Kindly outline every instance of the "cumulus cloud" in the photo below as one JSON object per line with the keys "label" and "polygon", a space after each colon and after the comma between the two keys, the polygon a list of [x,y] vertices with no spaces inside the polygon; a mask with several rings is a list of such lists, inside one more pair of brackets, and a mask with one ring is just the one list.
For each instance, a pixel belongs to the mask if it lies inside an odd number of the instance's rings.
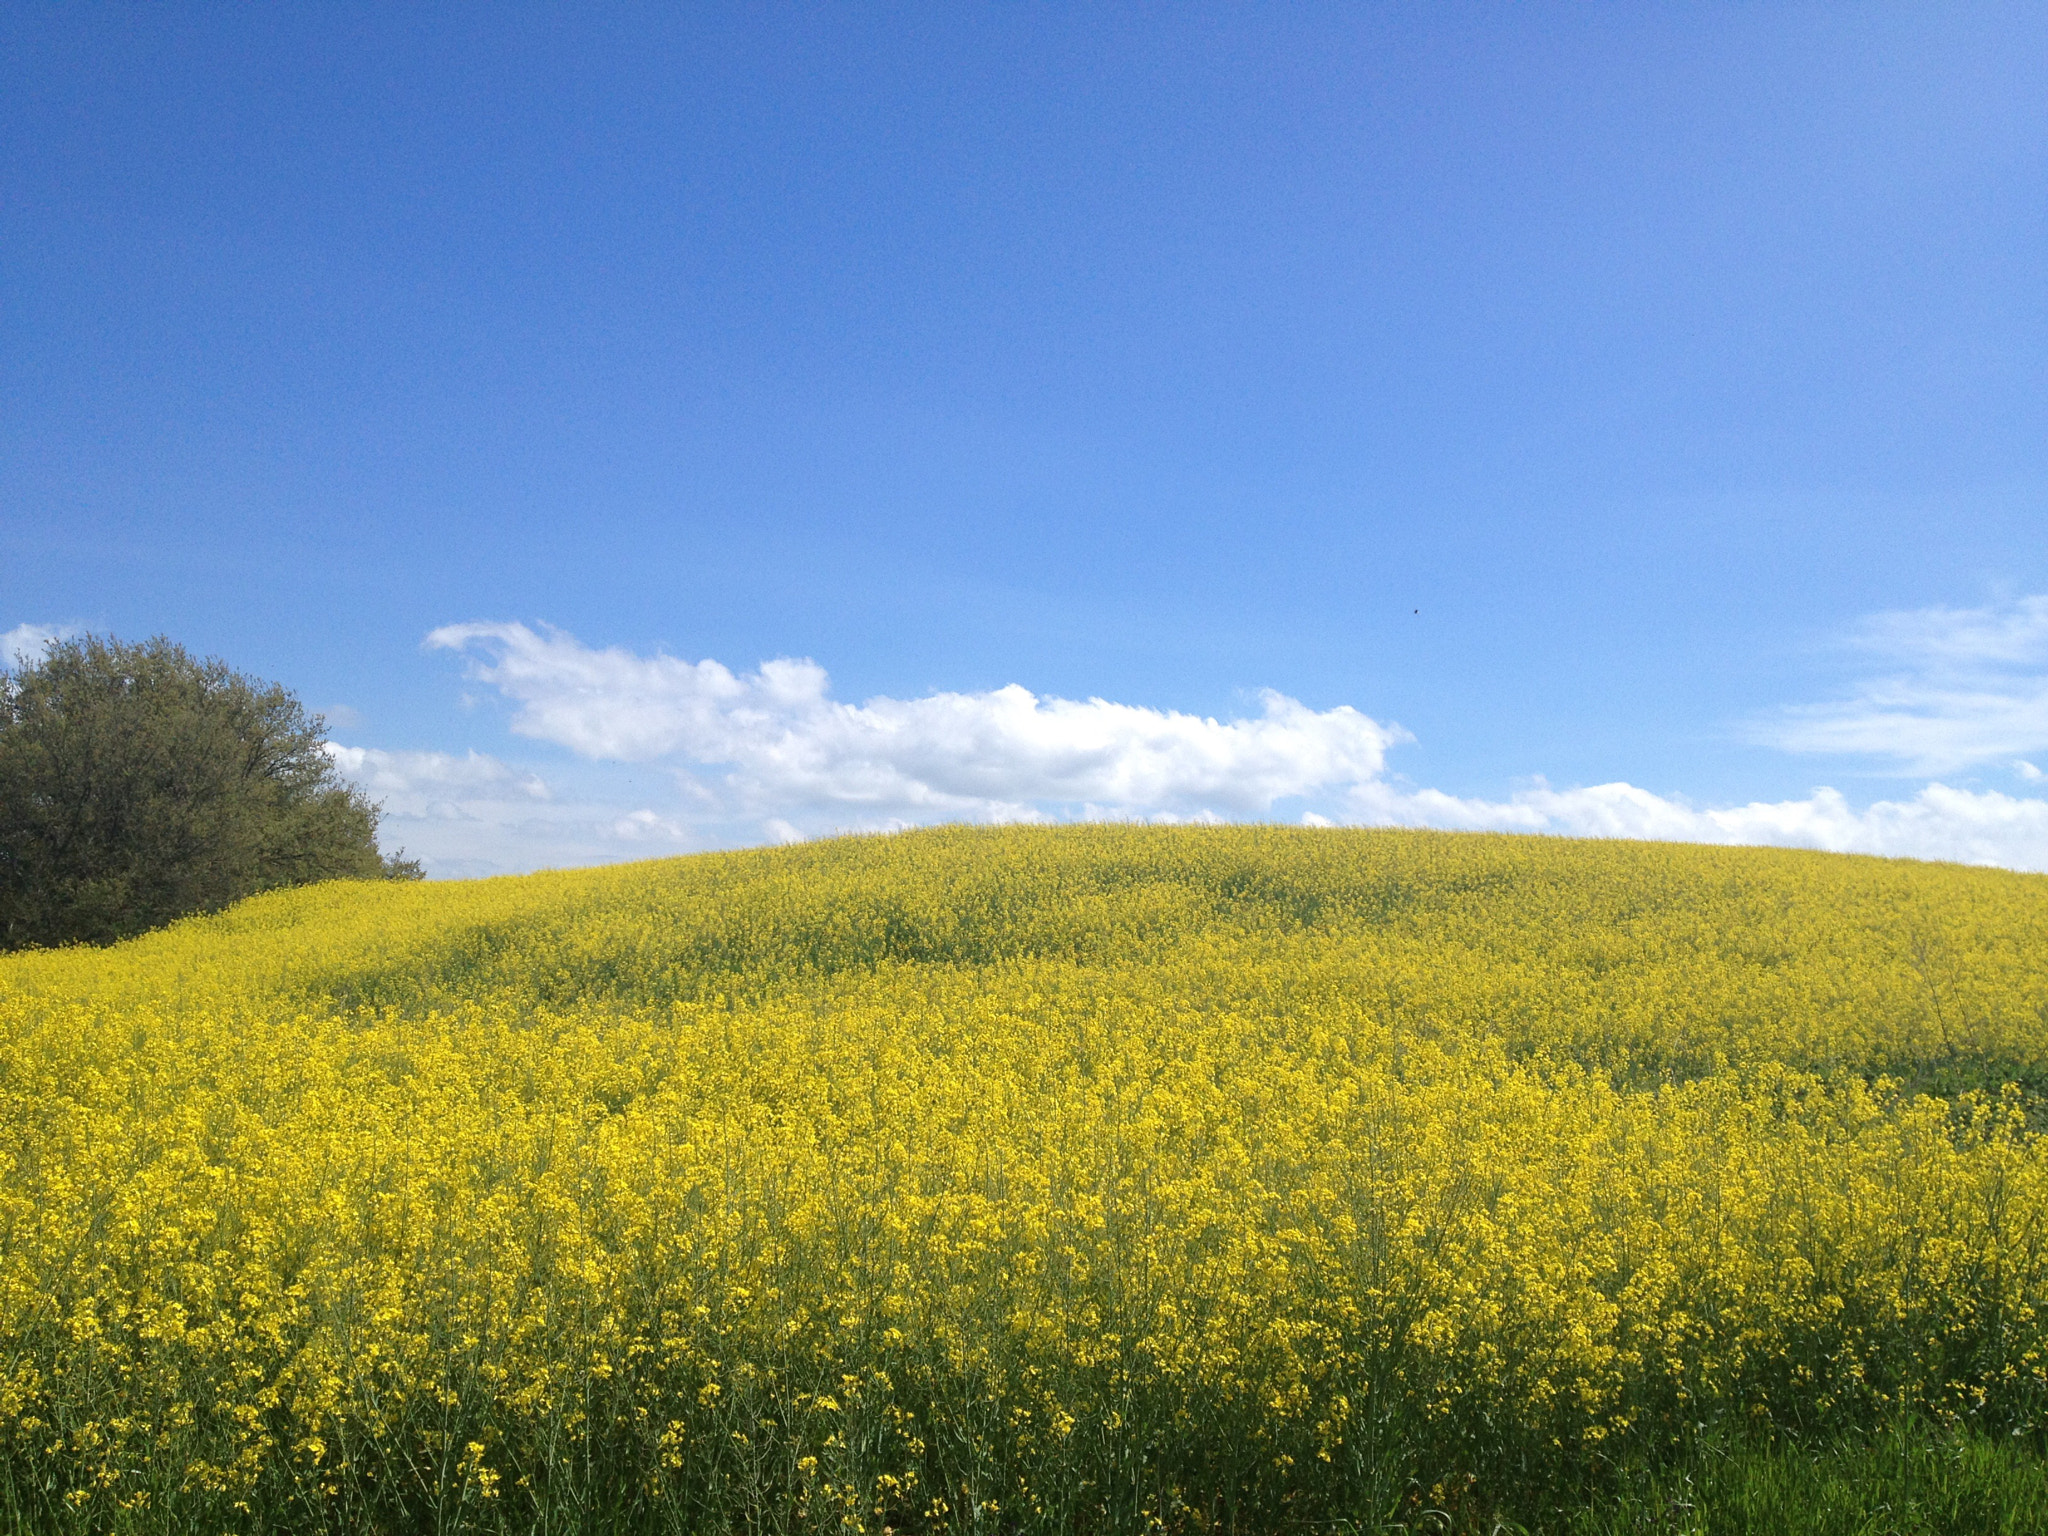
{"label": "cumulus cloud", "polygon": [[[1504,799],[1469,798],[1405,785],[1388,775],[1387,752],[1410,737],[1349,707],[1318,711],[1278,693],[1262,694],[1257,713],[1227,721],[1108,701],[1044,698],[1021,687],[847,703],[832,698],[827,673],[812,661],[780,659],[741,673],[719,663],[588,647],[563,631],[513,624],[464,624],[435,631],[428,643],[464,655],[473,678],[509,700],[515,732],[569,749],[586,773],[662,772],[682,791],[668,811],[620,809],[613,790],[563,796],[492,759],[362,754],[351,769],[374,787],[380,772],[435,836],[458,824],[495,827],[508,867],[625,857],[737,842],[786,841],[837,829],[888,830],[930,821],[1113,818],[1198,822],[1273,816],[1286,801],[1305,825],[1388,825],[1791,846],[2048,869],[2048,800],[1930,783],[1914,794],[1858,808],[1827,787],[1798,799],[1715,808],[1623,783],[1557,789],[1541,781]],[[2005,610],[1884,616],[1867,633],[1931,677],[1942,668],[2025,667],[2036,654],[2035,610],[2022,603]],[[2042,776],[2008,747],[1998,761],[2028,783]]]}
{"label": "cumulus cloud", "polygon": [[1913,775],[1950,774],[2048,749],[2048,595],[2033,595],[2000,605],[1971,609],[1933,608],[1875,615],[1850,636],[1850,645],[1883,667],[1843,700],[1788,708],[1752,726],[1749,735],[1761,742],[1797,753],[1863,756],[1883,761]]}
{"label": "cumulus cloud", "polygon": [[1345,705],[1319,712],[1276,692],[1263,694],[1259,715],[1229,721],[1106,701],[1042,698],[1021,687],[849,704],[831,699],[826,671],[810,660],[777,660],[740,675],[718,663],[587,647],[565,632],[516,624],[468,624],[434,630],[427,643],[469,655],[474,676],[517,703],[512,729],[596,759],[726,768],[722,789],[733,805],[785,817],[793,809],[998,819],[1037,818],[1049,804],[1083,814],[1200,813],[1263,815],[1278,801],[1369,780],[1383,771],[1386,749],[1407,736]]}
{"label": "cumulus cloud", "polygon": [[77,636],[81,631],[71,626],[63,625],[49,626],[24,622],[0,634],[0,671],[40,661],[48,644]]}

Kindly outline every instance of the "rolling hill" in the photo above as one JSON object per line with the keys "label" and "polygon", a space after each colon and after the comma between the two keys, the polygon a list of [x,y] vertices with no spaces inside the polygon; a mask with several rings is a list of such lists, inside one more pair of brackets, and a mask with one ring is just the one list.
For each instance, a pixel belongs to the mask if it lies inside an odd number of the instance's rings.
{"label": "rolling hill", "polygon": [[1804,1444],[1914,1425],[2006,1447],[1988,1477],[2034,1488],[2048,1387],[2048,877],[1797,852],[1390,831],[1093,826],[934,831],[460,884],[333,883],[259,898],[109,949],[44,951],[0,959],[0,1491],[20,1524],[53,1529],[1258,1530],[1554,1510],[1707,1443]]}

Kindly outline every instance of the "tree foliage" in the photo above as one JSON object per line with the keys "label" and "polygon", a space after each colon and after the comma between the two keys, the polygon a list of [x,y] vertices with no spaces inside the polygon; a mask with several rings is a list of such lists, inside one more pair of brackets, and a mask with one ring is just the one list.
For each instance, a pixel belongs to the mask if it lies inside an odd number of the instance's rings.
{"label": "tree foliage", "polygon": [[162,636],[139,644],[91,636],[51,643],[41,658],[0,676],[0,948],[118,940],[191,913],[214,910],[255,892],[333,878],[418,878],[418,864],[377,851],[378,807],[340,777],[325,748],[324,724],[283,687],[234,672],[218,659],[198,660]]}

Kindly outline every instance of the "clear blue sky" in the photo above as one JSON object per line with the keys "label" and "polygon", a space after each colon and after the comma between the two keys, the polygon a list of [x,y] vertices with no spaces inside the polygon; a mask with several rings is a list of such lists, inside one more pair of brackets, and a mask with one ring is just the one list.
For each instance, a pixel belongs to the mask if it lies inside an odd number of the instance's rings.
{"label": "clear blue sky", "polygon": [[[1555,790],[1623,782],[1698,811],[1839,789],[1849,810],[1923,804],[1926,784],[2027,803],[1959,855],[2048,863],[2048,604],[2048,399],[2048,12],[2038,4],[1327,7],[8,7],[0,29],[0,624],[168,635],[294,687],[393,794],[395,824],[447,874],[950,814],[1250,814],[1593,829],[1588,810],[1431,810],[1414,791],[1502,808],[1541,774]],[[1155,713],[1259,720],[1261,688],[1378,723],[1384,764],[1292,767],[1239,793],[1215,778],[1089,779],[1003,765],[1052,747],[975,714],[1003,685]],[[749,674],[773,657],[814,658],[838,701],[900,701],[923,745],[884,750],[810,699],[765,738],[698,721],[632,747],[551,705],[596,691],[626,715],[676,705],[661,655]],[[554,833],[429,792],[430,754],[477,752],[547,786]],[[1131,746],[1108,716],[1068,722],[1099,757]],[[590,831],[615,811],[667,829],[650,842]],[[914,703],[938,691],[966,699],[951,726]],[[1943,852],[1868,832],[1828,844]],[[498,626],[422,646],[442,625]]]}

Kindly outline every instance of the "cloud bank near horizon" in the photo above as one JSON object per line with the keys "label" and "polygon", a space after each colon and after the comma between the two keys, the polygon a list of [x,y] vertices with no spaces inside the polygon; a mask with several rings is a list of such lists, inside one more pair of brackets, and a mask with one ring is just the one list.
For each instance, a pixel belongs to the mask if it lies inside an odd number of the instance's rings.
{"label": "cloud bank near horizon", "polygon": [[[1043,698],[1021,687],[849,703],[832,699],[826,670],[809,660],[782,659],[740,674],[719,663],[589,647],[563,631],[512,624],[463,624],[435,630],[427,644],[467,657],[470,675],[508,700],[515,733],[566,748],[588,763],[653,765],[674,775],[682,808],[666,812],[554,807],[537,817],[530,800],[498,793],[440,803],[505,828],[576,824],[576,845],[617,857],[738,841],[782,840],[836,830],[887,829],[946,819],[993,821],[1291,819],[1310,825],[1388,825],[1803,847],[2048,870],[2048,799],[1929,782],[1911,795],[1857,807],[1831,787],[1791,800],[1709,808],[1624,783],[1555,789],[1540,780],[1505,799],[1468,798],[1408,785],[1388,772],[1388,752],[1412,737],[1347,705],[1320,712],[1275,691],[1261,695],[1259,714],[1227,721],[1108,701]],[[1872,621],[1929,674],[1945,655],[1979,667],[1990,657],[2011,670],[2035,656],[2034,608],[1931,612]],[[1946,762],[2002,759],[2030,736],[1989,732],[1967,753],[1947,716],[1924,739],[1948,739]],[[411,771],[393,758],[383,771],[401,777]],[[2028,599],[2048,624],[2048,599]]]}
{"label": "cloud bank near horizon", "polygon": [[[1710,807],[1622,782],[1557,789],[1540,779],[1504,798],[1465,797],[1407,783],[1388,764],[1409,733],[1348,706],[1317,711],[1277,691],[1259,695],[1257,714],[1224,720],[1105,700],[1045,698],[1022,687],[848,703],[832,698],[828,673],[811,660],[779,659],[742,674],[717,663],[588,646],[560,629],[469,623],[434,630],[427,644],[463,656],[470,676],[510,704],[513,732],[572,753],[539,773],[492,756],[329,745],[337,767],[384,804],[386,846],[403,844],[437,875],[487,874],[942,821],[1146,820],[1164,822],[1278,819],[1317,825],[1396,826],[1801,847],[2048,870],[2048,774],[2018,753],[2048,754],[2048,595],[1980,609],[1934,609],[1877,615],[1851,634],[1850,646],[1886,669],[1831,704],[1792,707],[1743,729],[1751,739],[1787,751],[1862,756],[1934,781],[1860,807],[1827,786],[1798,799]],[[0,648],[29,659],[68,628],[22,623],[0,635]],[[1941,782],[1937,773],[1993,766],[2026,788],[2017,794]]]}
{"label": "cloud bank near horizon", "polygon": [[1742,845],[1778,846],[2002,866],[2021,870],[2048,871],[2048,800],[1931,783],[1906,800],[1881,800],[1859,810],[1834,788],[1817,788],[1807,798],[1720,808],[1702,808],[1622,782],[1561,790],[1540,783],[1503,801],[1455,797],[1435,790],[1406,790],[1383,784],[1362,785],[1349,792],[1347,823]]}
{"label": "cloud bank near horizon", "polygon": [[388,852],[402,847],[437,876],[477,876],[549,867],[569,867],[670,854],[707,846],[702,830],[675,816],[647,808],[621,809],[613,786],[582,786],[583,793],[564,793],[538,775],[473,750],[463,755],[354,747],[329,742],[327,750],[340,772],[363,787],[382,807],[380,842]]}

